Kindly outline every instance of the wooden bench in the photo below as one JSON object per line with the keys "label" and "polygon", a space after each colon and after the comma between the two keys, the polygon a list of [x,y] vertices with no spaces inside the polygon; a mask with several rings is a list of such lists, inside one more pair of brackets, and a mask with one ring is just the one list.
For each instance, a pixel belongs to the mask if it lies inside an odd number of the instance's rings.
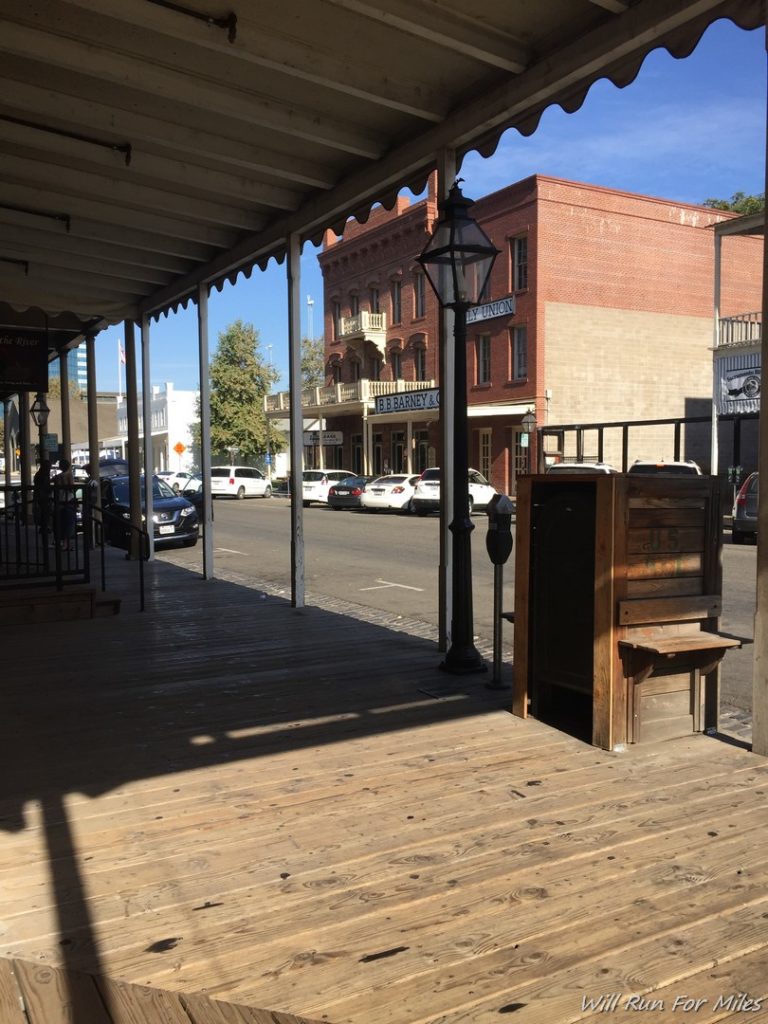
{"label": "wooden bench", "polygon": [[708,627],[719,618],[721,607],[720,595],[691,596],[625,600],[619,603],[619,625],[624,628],[618,642],[627,688],[628,735],[631,742],[640,742],[643,725],[653,725],[651,739],[678,734],[689,713],[693,732],[702,731],[702,679],[715,671],[727,650],[741,646],[740,639],[724,635]]}

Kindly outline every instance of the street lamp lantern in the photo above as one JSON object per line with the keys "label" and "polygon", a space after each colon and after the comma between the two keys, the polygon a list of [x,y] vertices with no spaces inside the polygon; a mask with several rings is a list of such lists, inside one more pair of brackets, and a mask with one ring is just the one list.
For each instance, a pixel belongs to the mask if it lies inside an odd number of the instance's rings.
{"label": "street lamp lantern", "polygon": [[499,251],[468,213],[473,201],[464,197],[459,187],[459,179],[452,186],[446,199],[439,204],[440,214],[430,239],[418,259],[442,307],[454,309],[454,443],[452,468],[454,479],[452,521],[449,527],[452,534],[452,604],[451,645],[441,666],[444,670],[457,674],[485,671],[486,666],[474,645],[473,626],[471,545],[472,524],[469,516],[466,339],[467,309],[481,300],[494,262]]}
{"label": "street lamp lantern", "polygon": [[522,426],[525,433],[529,434],[533,433],[536,427],[536,419],[533,411],[529,409],[527,413],[522,418]]}
{"label": "street lamp lantern", "polygon": [[49,407],[46,402],[44,394],[38,392],[34,402],[30,408],[30,413],[37,427],[43,429],[47,424],[50,411]]}

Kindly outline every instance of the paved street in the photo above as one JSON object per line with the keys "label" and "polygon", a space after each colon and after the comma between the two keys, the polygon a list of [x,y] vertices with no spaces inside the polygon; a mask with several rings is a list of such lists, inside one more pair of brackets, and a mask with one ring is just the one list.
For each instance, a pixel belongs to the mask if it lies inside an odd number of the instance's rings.
{"label": "paved street", "polygon": [[[377,513],[337,512],[320,505],[305,509],[306,589],[314,600],[327,596],[406,618],[417,618],[437,627],[437,595],[438,519]],[[290,513],[287,499],[273,498],[269,500],[215,501],[214,557],[218,569],[252,575],[276,586],[290,587]],[[723,551],[724,575],[724,612],[721,624],[723,631],[752,638],[755,595],[755,546],[732,546],[726,536]],[[486,639],[492,639],[492,598],[493,568],[485,551],[486,516],[474,515],[473,556],[475,634]],[[751,709],[752,645],[728,654],[724,661],[722,677],[722,704]],[[181,565],[200,566],[202,553],[200,544],[196,549],[176,549],[160,552],[160,557]],[[505,609],[514,606],[514,552],[505,569]],[[512,627],[507,627],[504,643],[512,644]]]}

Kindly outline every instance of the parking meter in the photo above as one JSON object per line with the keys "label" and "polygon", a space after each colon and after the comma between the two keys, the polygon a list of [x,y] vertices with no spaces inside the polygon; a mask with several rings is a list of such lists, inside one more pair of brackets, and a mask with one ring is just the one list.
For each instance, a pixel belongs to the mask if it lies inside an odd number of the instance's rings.
{"label": "parking meter", "polygon": [[486,547],[492,563],[497,566],[505,565],[513,548],[513,540],[511,530],[511,522],[514,506],[510,498],[504,494],[496,494],[491,500],[487,508],[488,522],[488,531],[486,537]]}
{"label": "parking meter", "polygon": [[512,551],[513,541],[511,530],[511,523],[514,505],[510,498],[504,494],[496,494],[491,500],[488,506],[488,530],[486,536],[486,547],[494,569],[493,621],[494,625],[494,651],[492,680],[486,686],[491,689],[506,689],[501,680],[501,644],[503,567]]}

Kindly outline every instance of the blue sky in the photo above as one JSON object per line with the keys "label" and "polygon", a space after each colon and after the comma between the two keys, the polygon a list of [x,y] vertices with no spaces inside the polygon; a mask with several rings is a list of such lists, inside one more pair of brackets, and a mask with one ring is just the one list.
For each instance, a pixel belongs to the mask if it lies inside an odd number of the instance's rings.
{"label": "blue sky", "polygon": [[[558,177],[685,202],[698,203],[708,198],[730,198],[737,190],[749,194],[764,192],[766,100],[766,63],[763,31],[744,32],[725,20],[710,26],[692,56],[678,61],[661,49],[648,55],[635,81],[622,91],[604,80],[594,84],[581,110],[567,115],[558,106],[546,110],[536,133],[527,139],[512,130],[505,134],[495,154],[489,160],[470,153],[461,168],[465,193],[475,199],[535,173]],[[287,329],[285,269],[272,261],[267,269],[209,296],[210,345],[213,353],[219,332],[237,318],[252,322],[260,332],[262,349],[282,375],[282,387],[287,387]],[[178,389],[198,388],[196,308],[190,308],[151,324],[151,382],[172,382]],[[306,246],[302,258],[302,331],[307,334],[310,296],[313,335],[321,336],[323,319],[322,281],[313,247]],[[102,333],[97,340],[97,377],[99,390],[117,390],[118,378],[117,344],[123,329],[116,327]]]}

